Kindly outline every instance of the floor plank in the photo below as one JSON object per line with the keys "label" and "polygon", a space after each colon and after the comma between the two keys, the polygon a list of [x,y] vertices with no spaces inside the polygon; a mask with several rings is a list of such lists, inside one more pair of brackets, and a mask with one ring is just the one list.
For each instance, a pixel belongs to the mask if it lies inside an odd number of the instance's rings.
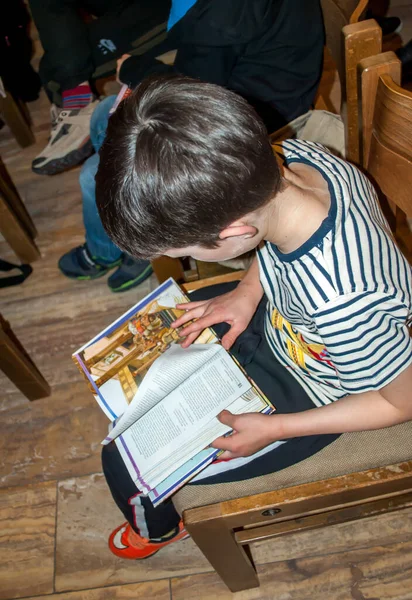
{"label": "floor plank", "polygon": [[170,600],[169,584],[169,580],[161,580],[136,584],[117,586],[102,588],[76,591],[67,593],[42,596],[34,596],[24,600],[136,600],[140,599],[149,600]]}
{"label": "floor plank", "polygon": [[106,434],[108,421],[96,404],[95,400],[82,380],[68,385],[55,386],[51,397],[39,400],[31,403],[20,396],[14,406],[2,412],[3,433],[0,437],[0,483],[2,487],[25,484],[30,482],[55,479],[99,471],[101,467],[100,458],[100,443]]}
{"label": "floor plank", "polygon": [[171,545],[152,557],[143,561],[129,561],[120,559],[111,554],[107,545],[108,536],[113,529],[125,520],[115,505],[102,474],[96,474],[86,477],[74,478],[58,483],[58,505],[56,551],[56,577],[55,581],[56,591],[63,591],[93,587],[102,587],[109,584],[123,584],[211,570],[213,569],[190,539]]}
{"label": "floor plank", "polygon": [[[32,594],[47,594],[53,592],[53,583],[55,532],[56,494],[56,482],[51,482],[0,491],[0,600],[18,598]],[[30,449],[27,443],[26,450]]]}
{"label": "floor plank", "polygon": [[172,600],[313,600],[318,597],[330,600],[412,600],[412,589],[410,585],[412,574],[412,542],[407,542],[318,557],[293,560],[269,564],[258,567],[260,587],[255,589],[232,594],[215,573],[202,574],[172,579]]}

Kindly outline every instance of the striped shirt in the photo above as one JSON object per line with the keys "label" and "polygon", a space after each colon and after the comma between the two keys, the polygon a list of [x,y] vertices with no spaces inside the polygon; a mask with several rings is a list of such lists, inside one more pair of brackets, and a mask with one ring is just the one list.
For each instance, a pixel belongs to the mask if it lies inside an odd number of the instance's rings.
{"label": "striped shirt", "polygon": [[274,149],[287,164],[299,162],[315,168],[327,182],[331,199],[329,213],[318,229],[299,249],[284,255],[269,241],[258,251],[260,279],[268,300],[265,328],[265,334],[271,349],[278,360],[289,369],[306,391],[317,407],[351,394],[380,389],[398,376],[412,361],[412,343],[407,325],[411,317],[412,299],[411,268],[394,241],[388,225],[381,212],[375,190],[367,178],[352,165],[335,157],[319,144],[297,140],[287,140]]}

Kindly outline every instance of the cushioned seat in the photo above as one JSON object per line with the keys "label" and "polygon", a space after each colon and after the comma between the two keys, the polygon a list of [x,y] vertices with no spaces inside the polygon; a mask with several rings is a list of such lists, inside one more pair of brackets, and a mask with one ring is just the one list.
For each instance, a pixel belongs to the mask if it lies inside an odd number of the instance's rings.
{"label": "cushioned seat", "polygon": [[297,464],[272,474],[238,482],[215,485],[187,485],[174,496],[174,503],[179,512],[192,508],[298,485],[331,478],[346,474],[399,463],[412,459],[412,422],[407,422],[393,427],[380,430],[349,433],[344,434],[334,442],[315,455]]}

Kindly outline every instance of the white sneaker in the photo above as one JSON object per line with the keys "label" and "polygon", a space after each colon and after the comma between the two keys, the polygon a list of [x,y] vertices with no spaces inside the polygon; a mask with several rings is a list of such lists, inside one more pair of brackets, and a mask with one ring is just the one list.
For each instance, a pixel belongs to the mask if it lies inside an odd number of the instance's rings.
{"label": "white sneaker", "polygon": [[51,112],[52,129],[49,141],[45,149],[32,161],[32,169],[35,173],[45,175],[54,175],[81,163],[93,153],[93,149],[90,138],[90,124],[91,116],[99,101],[95,100],[85,107],[81,109],[64,110],[52,105]]}

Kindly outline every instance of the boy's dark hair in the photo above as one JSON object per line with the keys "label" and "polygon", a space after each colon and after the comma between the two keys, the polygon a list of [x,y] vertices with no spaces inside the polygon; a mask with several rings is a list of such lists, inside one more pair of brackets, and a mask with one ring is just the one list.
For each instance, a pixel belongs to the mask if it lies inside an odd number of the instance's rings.
{"label": "boy's dark hair", "polygon": [[199,245],[211,248],[218,246],[219,234],[227,225],[264,205],[280,189],[281,177],[264,125],[249,104],[238,95],[219,86],[179,76],[163,76],[145,80],[127,100],[123,101],[109,120],[107,136],[100,152],[100,163],[96,178],[96,200],[102,223],[108,234],[120,248],[135,257],[150,258],[161,254],[168,249]]}

